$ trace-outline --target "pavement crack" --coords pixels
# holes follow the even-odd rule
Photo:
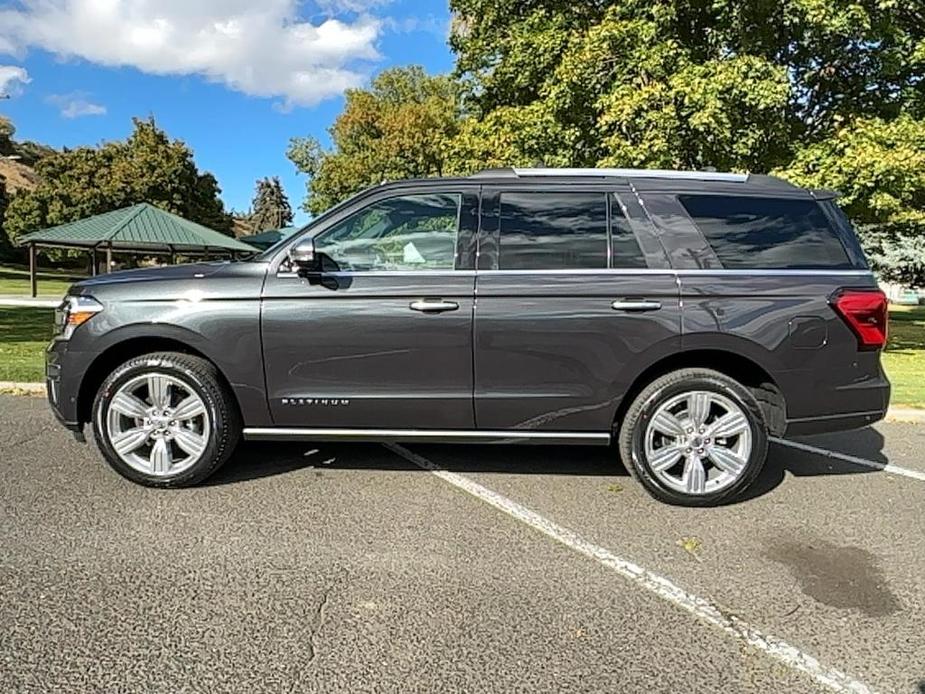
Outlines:
[[[326,621],[326,609],[330,600],[330,596],[334,586],[331,586],[325,590],[313,616],[312,625],[309,631],[309,639],[308,643],[309,651],[309,658],[306,664],[306,668],[311,667],[316,659],[318,651],[317,636]]]
[[[290,689],[290,693],[301,689],[301,682],[305,673],[312,669],[318,657],[320,648],[317,638],[327,619],[327,610],[330,603],[332,594],[346,581],[347,573],[345,569],[332,583],[325,588],[319,601],[312,614],[308,631],[308,639],[306,643],[308,653],[308,657]]]

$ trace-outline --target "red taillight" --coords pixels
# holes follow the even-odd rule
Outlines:
[[[842,289],[831,298],[831,304],[838,314],[842,317],[858,338],[859,346],[863,349],[878,349],[884,347],[887,340],[888,304],[885,294],[879,290],[853,289]]]

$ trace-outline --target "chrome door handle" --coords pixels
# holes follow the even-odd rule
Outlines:
[[[417,311],[429,313],[435,313],[458,310],[459,304],[455,302],[440,300],[430,300],[426,299],[414,301],[410,305],[410,309]]]
[[[659,301],[639,300],[616,300],[611,305],[612,309],[620,311],[637,312],[654,311],[661,309],[661,304]]]

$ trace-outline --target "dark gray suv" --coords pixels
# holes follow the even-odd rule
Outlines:
[[[59,419],[79,436],[89,422],[102,453],[115,471],[142,485],[174,487],[198,483],[227,461],[239,440],[314,440],[614,444],[627,469],[657,498],[677,504],[710,505],[729,499],[754,480],[766,459],[769,437],[862,427],[884,417],[891,390],[879,363],[887,329],[887,308],[850,225],[827,192],[803,190],[773,177],[719,173],[620,170],[502,169],[462,178],[394,182],[373,188],[330,210],[285,242],[249,260],[148,269],[96,277],[74,285],[58,312],[56,336],[47,353],[48,396]]]

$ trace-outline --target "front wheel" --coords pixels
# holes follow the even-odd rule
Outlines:
[[[620,427],[619,438],[620,453],[626,467],[654,497],[672,504],[691,506],[710,506],[719,504],[742,492],[757,477],[767,457],[768,430],[759,404],[749,389],[722,373],[707,369],[691,368],[678,370],[659,377],[641,391],[630,406]]]
[[[118,473],[139,484],[155,487],[180,487],[196,484],[212,474],[230,457],[240,436],[241,426],[235,403],[211,362],[192,355],[165,352],[144,355],[130,360],[119,366],[103,383],[94,401],[93,424],[96,441],[105,459]]]

